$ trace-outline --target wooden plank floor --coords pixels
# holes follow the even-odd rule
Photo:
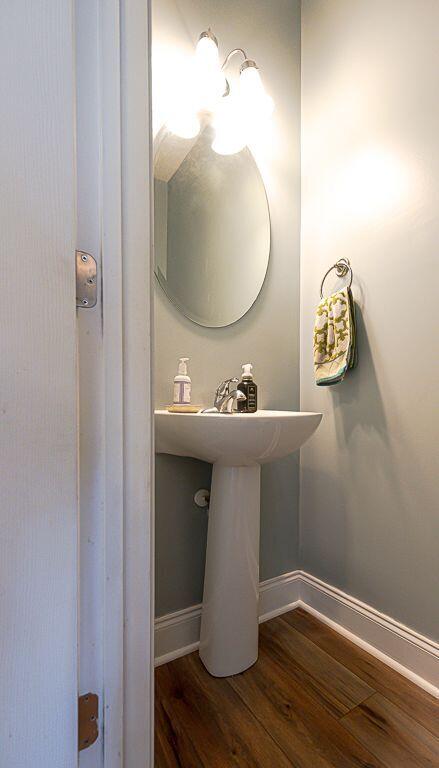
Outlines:
[[[236,676],[220,679],[209,676],[195,653],[162,666],[156,670],[156,745],[155,768],[397,768],[439,768],[439,701],[301,609],[298,609],[261,625],[259,659],[252,668]]]

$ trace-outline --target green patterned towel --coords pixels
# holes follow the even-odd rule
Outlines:
[[[332,385],[342,381],[347,370],[356,366],[357,360],[355,306],[350,288],[346,288],[321,300],[317,308],[314,332],[314,363],[316,384],[320,386]]]

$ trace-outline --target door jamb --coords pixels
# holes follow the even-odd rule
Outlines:
[[[153,657],[154,601],[153,458],[152,340],[153,336],[151,187],[150,20],[150,0],[100,0],[101,28],[102,216],[102,233],[105,421],[105,545],[104,632],[104,767],[110,768],[153,768]]]

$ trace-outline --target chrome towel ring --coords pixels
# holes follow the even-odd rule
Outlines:
[[[349,274],[350,278],[348,286],[350,288],[352,284],[353,276],[353,272],[350,263],[349,259],[342,257],[333,265],[328,269],[323,278],[321,282],[320,293],[321,300],[323,297],[323,288],[325,280],[332,270],[335,270],[338,277],[343,277]]]

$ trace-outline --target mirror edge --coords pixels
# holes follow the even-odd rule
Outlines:
[[[259,175],[261,179],[267,205],[268,220],[269,226],[269,245],[267,263],[265,274],[258,292],[254,300],[246,310],[238,318],[234,319],[230,322],[214,325],[201,322],[192,316],[175,298],[170,296],[165,287],[160,277],[160,269],[156,266],[155,255],[155,240],[153,235],[152,248],[154,249],[152,254],[154,267],[154,274],[156,281],[166,298],[182,316],[199,327],[211,329],[227,328],[241,321],[253,308],[261,294],[267,279],[271,261],[272,243],[272,226],[270,206],[267,191],[261,171],[254,155],[250,148],[246,146],[254,162]],[[171,132],[164,123],[157,133],[153,140],[153,180],[154,178],[154,169],[156,160],[160,147]],[[152,198],[154,205],[154,194]]]

